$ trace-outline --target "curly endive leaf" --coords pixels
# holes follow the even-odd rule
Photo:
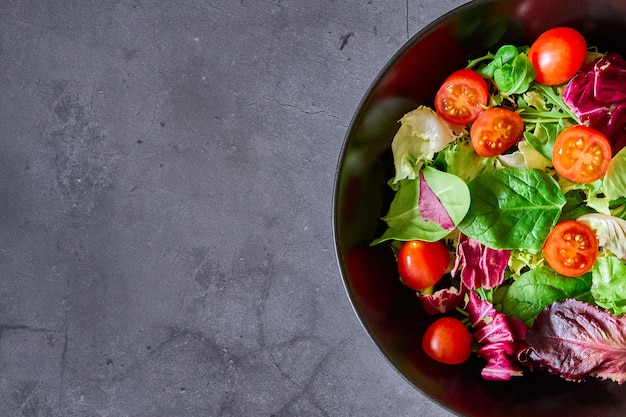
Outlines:
[[[530,347],[530,360],[569,381],[581,381],[589,376],[616,381],[621,384],[626,380],[626,317],[618,318],[603,310],[580,301],[569,299],[561,302],[555,302],[538,315],[527,334],[527,342]]]
[[[608,251],[614,254],[621,259],[626,259],[626,220],[616,217],[604,214],[596,213],[581,215],[577,220],[587,224],[595,231],[597,236],[599,245]]]

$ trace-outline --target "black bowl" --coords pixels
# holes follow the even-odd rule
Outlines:
[[[481,361],[477,357],[459,366],[439,364],[426,357],[420,346],[422,334],[432,318],[423,311],[414,293],[399,283],[393,255],[387,245],[369,247],[369,243],[383,232],[385,226],[380,219],[387,211],[392,196],[386,182],[394,175],[390,143],[399,126],[397,122],[403,114],[421,104],[431,105],[437,88],[449,73],[466,65],[468,59],[479,56],[504,44],[528,45],[543,31],[556,26],[571,26],[584,34],[589,45],[597,45],[603,51],[614,51],[626,56],[626,0],[480,0],[466,4],[443,16],[422,30],[401,48],[374,81],[358,108],[347,134],[340,159],[335,184],[334,227],[337,256],[347,293],[362,324],[375,344],[398,372],[420,391],[454,413],[467,416],[546,417],[626,417],[626,386],[594,379],[581,383],[566,382],[558,377],[538,372],[507,382],[488,382],[480,377]]]

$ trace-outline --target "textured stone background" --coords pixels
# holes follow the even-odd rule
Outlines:
[[[451,415],[417,392],[390,367],[361,328],[345,294],[335,260],[331,225],[333,181],[342,141],[359,100],[384,64],[407,39],[434,19],[461,4],[464,0],[226,0],[182,1],[61,0],[0,0],[0,416],[56,417],[187,416],[447,416]]]

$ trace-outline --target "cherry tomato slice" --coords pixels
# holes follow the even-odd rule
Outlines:
[[[603,177],[606,173],[611,160],[612,151],[608,138],[599,131],[583,125],[574,125],[563,130],[556,138],[552,155],[552,162],[557,173],[566,178],[579,183],[587,183],[595,181]]]
[[[549,235],[544,244],[543,250],[545,258],[549,265],[557,272],[565,276],[576,277],[587,273],[593,266],[597,258],[598,252],[598,242],[595,234],[591,227],[584,223],[573,220],[567,220],[556,225]]]
[[[578,277],[590,271],[598,256],[598,240],[594,232],[587,224],[573,220],[567,220],[556,225],[549,234],[543,246],[543,253],[549,265],[558,273],[570,277]]]
[[[418,291],[431,287],[442,277],[449,267],[450,261],[450,255],[447,249],[443,243],[439,241],[435,242],[429,242],[417,240],[404,242],[398,254],[398,269],[402,282],[411,289]]]
[[[426,354],[433,359],[443,363],[455,365],[464,362],[470,357],[471,353],[472,338],[467,328],[457,319],[450,317],[442,317],[431,324],[427,329],[422,340],[422,347]]]
[[[558,85],[564,83],[574,76],[584,62],[586,56],[587,48],[586,40],[580,32],[568,27],[557,27],[548,30],[539,36],[531,46],[528,53],[528,57],[537,72],[536,81],[542,84],[549,85]]]
[[[474,148],[479,155],[486,157],[492,157],[500,154],[504,152],[517,142],[521,138],[524,128],[523,120],[520,115],[510,110],[498,107],[494,107],[486,110],[481,114],[478,117],[471,127],[470,136]]]
[[[444,81],[437,93],[435,99],[435,108],[437,112],[443,119],[452,124],[457,125],[464,126],[474,121],[486,106],[489,100],[489,93],[486,81],[477,73],[470,69],[463,69],[454,72]]]

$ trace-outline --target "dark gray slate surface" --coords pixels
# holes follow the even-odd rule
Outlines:
[[[418,393],[389,366],[361,328],[344,292],[334,255],[331,224],[333,180],[342,140],[356,106],[376,74],[407,38],[439,16],[461,4],[464,0],[240,0],[171,1],[65,0],[61,1],[3,0],[0,9],[0,416],[90,417],[153,416],[447,416],[451,414]]]

